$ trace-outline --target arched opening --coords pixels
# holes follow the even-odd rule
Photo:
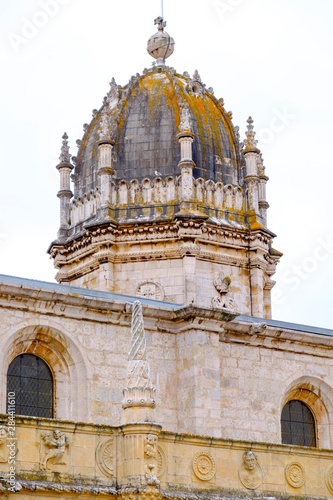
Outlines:
[[[297,400],[289,400],[283,408],[281,416],[281,425],[282,443],[303,446],[310,446],[315,447],[317,443],[316,432],[316,426],[314,417],[309,407],[301,401]]]
[[[305,404],[310,410],[315,421],[316,441],[316,447],[323,448],[332,448],[333,438],[333,388],[325,381],[316,377],[305,375],[298,378],[290,377],[289,383],[285,387],[283,396],[281,393],[280,408],[280,416],[278,417],[281,424],[281,415],[284,407],[290,400],[299,401]]]
[[[52,404],[53,418],[71,420],[83,420],[89,417],[89,386],[87,382],[89,378],[85,362],[81,352],[78,346],[67,333],[60,332],[55,325],[31,325],[20,328],[14,333],[9,333],[0,353],[0,392],[3,396],[0,401],[0,412],[5,413],[6,409],[7,375],[9,366],[19,355],[32,355],[41,359],[51,371],[53,379]]]
[[[15,357],[9,366],[7,374],[7,394],[15,393],[15,413],[18,415],[51,418],[53,417],[53,377],[50,369],[43,359],[32,354],[21,354]]]

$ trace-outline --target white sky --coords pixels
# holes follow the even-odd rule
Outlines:
[[[232,110],[234,124],[240,126],[243,138],[248,116],[253,116],[268,175],[269,228],[278,235],[274,246],[284,254],[275,277],[277,284],[273,291],[273,318],[282,320],[333,328],[332,302],[333,264],[333,226],[329,215],[332,197],[332,138],[333,104],[332,100],[333,0],[164,0],[164,15],[168,24],[166,29],[176,41],[175,53],[167,62],[179,72],[198,70],[204,83],[213,87],[217,98],[224,97],[226,110]],[[156,30],[153,21],[161,12],[159,0],[1,0],[0,9],[1,40],[0,145],[1,180],[0,213],[0,273],[54,281],[55,270],[46,253],[49,244],[56,236],[59,224],[58,173],[55,167],[58,162],[63,131],[69,134],[72,155],[76,154],[76,140],[83,135],[83,123],[90,122],[93,108],[99,108],[113,75],[118,84],[125,85],[132,75],[151,65],[152,60],[146,51],[146,41]]]

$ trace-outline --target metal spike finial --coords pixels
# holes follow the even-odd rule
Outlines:
[[[63,141],[62,142],[61,153],[59,158],[61,163],[67,163],[69,164],[71,160],[71,154],[69,153],[68,136],[66,132],[65,132],[62,137]]]

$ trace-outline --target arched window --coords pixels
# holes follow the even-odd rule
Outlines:
[[[7,376],[7,393],[15,392],[15,413],[18,415],[53,418],[53,379],[51,371],[45,362],[40,358],[34,355],[28,354],[21,354],[12,361],[8,369]]]
[[[283,444],[291,444],[303,446],[309,446],[316,447],[316,430],[315,421],[312,413],[308,406],[302,402],[297,400],[292,400],[287,402],[282,411],[281,419],[282,441]]]

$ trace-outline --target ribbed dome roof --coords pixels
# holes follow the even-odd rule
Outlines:
[[[132,77],[128,85],[121,87],[112,80],[109,91],[100,110],[95,112],[92,122],[85,126],[86,130],[82,141],[78,141],[79,149],[75,171],[75,196],[81,196],[97,188],[97,155],[98,149],[97,145],[103,131],[114,141],[113,156],[117,182],[121,179],[128,181],[133,179],[156,178],[156,170],[162,177],[179,175],[180,146],[177,137],[179,130],[181,109],[186,107],[190,115],[191,130],[195,135],[193,145],[193,159],[196,165],[193,172],[194,177],[216,182],[221,181],[226,184],[243,185],[243,179],[238,132],[232,125],[230,113],[226,113],[223,107],[223,100],[216,100],[211,89],[206,90],[197,71],[192,78],[186,73],[179,75],[174,69],[163,66],[144,71],[143,75]]]

